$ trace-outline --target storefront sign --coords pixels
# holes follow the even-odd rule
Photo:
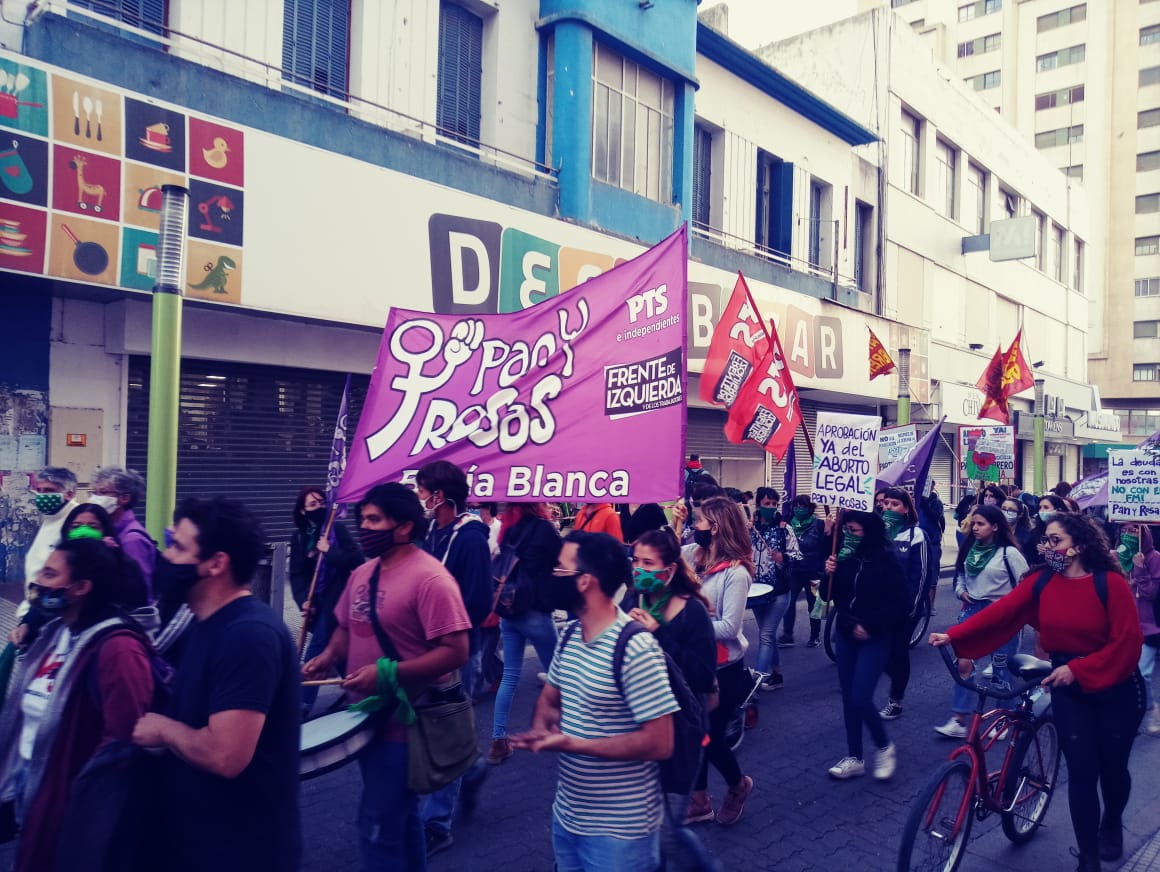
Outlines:
[[[1151,524],[1160,519],[1160,455],[1149,451],[1113,450],[1108,452],[1109,470],[1108,495],[1108,518],[1113,521],[1140,521]]]
[[[1065,417],[1044,417],[1045,437],[1048,441],[1057,440],[1072,440],[1076,437],[1075,425],[1071,420]],[[1016,434],[1019,439],[1034,440],[1034,415],[1023,412],[1017,412],[1015,421],[1016,427]]]
[[[964,485],[968,482],[996,483],[1013,480],[1015,461],[1015,436],[1013,427],[1006,425],[987,426],[963,426],[959,428],[960,479]]]
[[[410,481],[423,464],[443,459],[465,469],[475,498],[524,501],[565,500],[580,502],[662,502],[680,494],[686,430],[685,296],[686,234],[684,228],[644,254],[570,292],[527,309],[507,315],[433,315],[392,308],[337,499],[345,503],[361,498],[374,484],[395,480]],[[646,451],[609,451],[612,446],[648,446]]]
[[[876,416],[868,416],[818,412],[815,439],[815,451],[811,500],[818,504],[860,511],[872,511],[877,478],[878,439],[881,420]]]

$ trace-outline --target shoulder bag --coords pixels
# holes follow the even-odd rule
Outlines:
[[[440,688],[428,687],[411,699],[416,715],[415,721],[408,728],[408,788],[418,794],[432,793],[454,781],[471,767],[479,756],[472,702],[463,689],[457,669],[451,683]],[[377,565],[370,580],[370,619],[377,639],[386,656],[397,661],[403,660],[379,620],[377,613],[379,570]]]

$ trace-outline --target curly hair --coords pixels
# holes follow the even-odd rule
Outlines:
[[[1111,547],[1103,531],[1095,520],[1083,514],[1068,513],[1055,516],[1046,526],[1059,525],[1072,540],[1076,552],[1075,559],[1087,570],[1093,572],[1099,571],[1120,573],[1120,568],[1111,555]]]
[[[699,547],[696,552],[696,561],[699,566],[711,566],[723,561],[739,561],[752,575],[755,571],[752,555],[752,543],[744,516],[739,506],[727,497],[713,497],[701,503],[698,510],[715,530],[708,553]]]

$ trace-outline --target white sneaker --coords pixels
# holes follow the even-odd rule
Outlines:
[[[850,756],[843,758],[828,770],[829,774],[834,778],[842,780],[865,775],[865,765],[863,760]]]
[[[892,743],[886,747],[875,751],[873,771],[873,775],[876,780],[882,781],[889,780],[894,774],[897,766],[896,751],[895,745]]]
[[[943,725],[934,727],[935,732],[945,737],[955,739],[964,739],[967,735],[967,726],[952,717]]]

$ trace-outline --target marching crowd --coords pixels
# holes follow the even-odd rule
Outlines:
[[[298,786],[305,720],[313,718],[319,684],[339,684],[354,709],[362,787],[356,820],[364,869],[416,871],[452,841],[456,808],[473,808],[488,766],[503,765],[519,752],[557,753],[559,776],[551,817],[552,847],[559,872],[659,869],[662,827],[679,836],[688,860],[703,856],[693,823],[736,824],[759,780],[732,752],[751,695],[783,687],[779,648],[794,644],[797,601],[804,593],[809,611],[808,647],[819,647],[828,607],[846,737],[845,751],[827,771],[836,779],[893,777],[899,756],[887,726],[904,712],[915,616],[933,611],[945,522],[939,497],[889,487],[878,492],[875,512],[822,513],[804,494],[783,502],[776,491],[726,492],[693,457],[686,471],[685,496],[672,507],[585,505],[565,531],[547,503],[472,505],[464,471],[443,461],[420,468],[414,489],[393,482],[372,488],[357,507],[354,536],[329,513],[324,488],[304,487],[294,506],[290,561],[291,592],[312,632],[303,654],[278,616],[248,590],[266,545],[253,514],[231,498],[189,499],[179,504],[164,543],[154,543],[133,512],[145,493],[141,476],[120,468],[101,469],[82,503],[71,471],[49,467],[35,477],[35,504],[44,519],[26,557],[27,597],[0,663],[0,841],[18,840],[15,870],[296,870],[301,856]],[[1130,794],[1129,753],[1137,731],[1160,737],[1160,708],[1151,691],[1160,635],[1156,614],[1160,559],[1147,525],[1105,526],[1067,500],[1066,485],[1037,499],[1013,487],[990,486],[960,501],[953,586],[962,610],[949,632],[930,634],[932,645],[953,645],[964,677],[989,656],[992,682],[1010,682],[1009,664],[1024,638],[1054,667],[1046,679],[1068,769],[1068,793],[1080,872],[1123,854],[1121,819]],[[543,667],[543,685],[527,730],[510,729],[510,714],[529,642]],[[972,705],[957,685],[939,735],[962,739]],[[480,758],[472,701],[496,692],[490,743]],[[742,627],[749,609],[759,628],[754,653]],[[884,705],[874,701],[883,675],[889,683]]]

